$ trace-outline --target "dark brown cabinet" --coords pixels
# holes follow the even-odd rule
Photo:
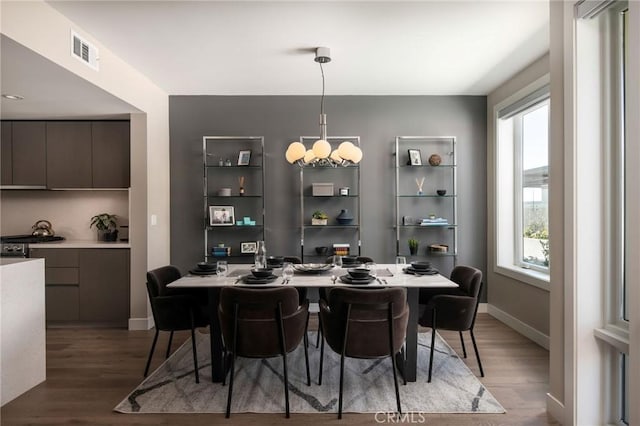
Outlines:
[[[130,126],[128,121],[94,121],[92,124],[92,175],[93,179],[92,186],[95,188],[126,188],[130,186]]]
[[[46,125],[44,121],[2,121],[2,185],[29,186],[45,187],[46,183]]]
[[[130,272],[129,249],[105,249],[97,248],[75,249],[57,249],[35,248],[30,251],[31,258],[45,258],[45,276],[46,314],[47,326],[69,324],[96,325],[118,327],[127,327],[129,314],[129,276]]]
[[[46,144],[47,166],[46,170],[47,178],[47,187],[52,188],[92,188],[92,157],[91,134],[91,121],[60,121],[58,122],[48,122],[46,128],[47,139]]]

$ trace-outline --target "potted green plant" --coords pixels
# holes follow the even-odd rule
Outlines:
[[[312,215],[312,225],[327,225],[328,221],[328,215],[324,212],[320,210],[316,210]]]
[[[97,236],[99,241],[116,241],[117,239],[118,230],[116,229],[117,225],[117,219],[116,215],[112,214],[104,213],[96,215],[91,218],[90,228],[95,227],[97,230]]]
[[[418,240],[414,238],[410,238],[408,241],[409,248],[411,256],[412,255],[416,255],[418,251],[419,242]]]

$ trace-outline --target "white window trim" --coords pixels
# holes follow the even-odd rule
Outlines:
[[[513,233],[513,227],[500,222],[501,203],[514,205],[515,191],[502,191],[500,177],[500,158],[501,154],[499,140],[499,112],[505,108],[550,83],[550,75],[546,74],[495,105],[492,112],[495,130],[493,143],[495,148],[494,155],[495,178],[493,183],[495,196],[494,201],[494,226],[495,232],[493,236],[494,242],[494,259],[492,267],[494,272],[547,291],[550,291],[550,270],[543,272],[519,266],[514,263],[515,246],[516,242]],[[509,250],[505,250],[505,244],[509,245]],[[505,251],[510,251],[510,254],[505,254]],[[511,261],[505,261],[508,257]]]

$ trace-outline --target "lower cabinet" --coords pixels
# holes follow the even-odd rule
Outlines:
[[[129,249],[102,249],[98,248],[76,249],[35,249],[30,250],[30,257],[45,258],[46,312],[47,326],[71,324],[80,325],[94,325],[120,327],[127,327],[129,314],[129,290],[130,270]]]

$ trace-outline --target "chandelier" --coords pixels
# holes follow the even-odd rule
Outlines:
[[[334,167],[341,166],[346,166],[359,163],[363,155],[362,150],[351,142],[347,141],[341,142],[336,149],[332,149],[331,145],[327,140],[327,128],[326,115],[324,112],[324,103],[325,83],[322,65],[331,61],[329,48],[325,47],[318,47],[316,50],[316,56],[314,60],[319,63],[322,77],[322,92],[320,114],[320,138],[314,142],[311,149],[307,149],[302,142],[292,142],[287,149],[285,156],[286,160],[293,165],[295,163],[301,166],[309,165],[330,166]]]

